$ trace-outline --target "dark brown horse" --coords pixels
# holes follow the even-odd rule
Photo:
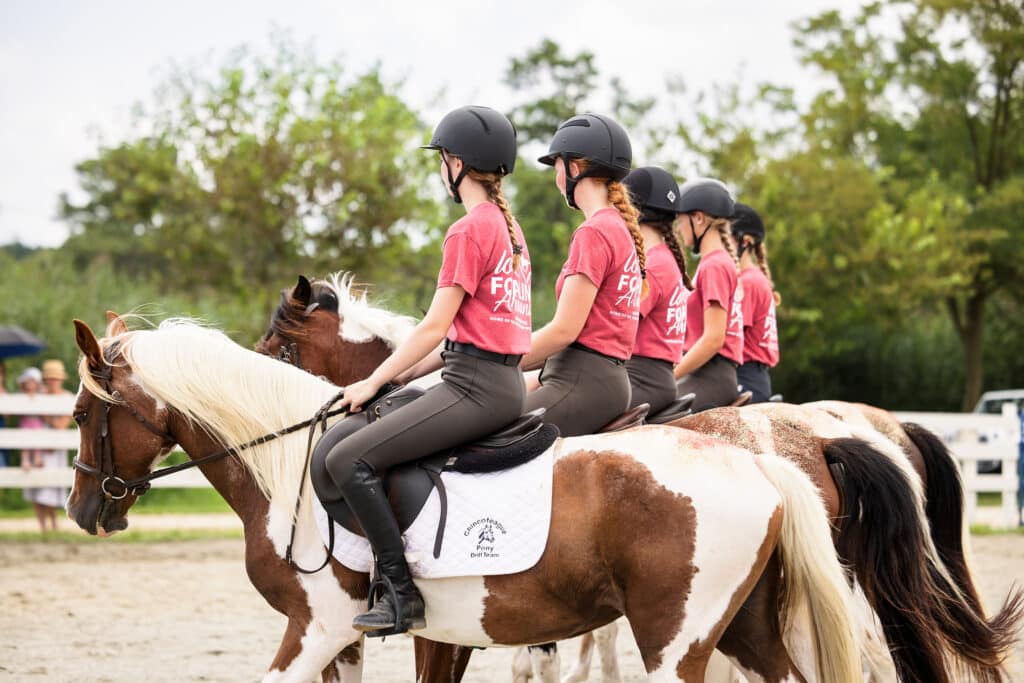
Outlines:
[[[703,681],[707,658],[719,643],[735,642],[742,664],[769,681],[805,680],[787,652],[779,624],[801,624],[813,655],[816,679],[848,683],[860,680],[859,652],[849,590],[832,546],[826,513],[814,486],[800,470],[784,459],[750,452],[696,432],[666,427],[646,427],[622,433],[559,440],[554,446],[552,518],[545,551],[534,568],[512,575],[416,580],[427,601],[427,627],[417,634],[475,646],[513,646],[568,638],[625,615],[630,624],[651,680]],[[168,321],[155,330],[128,331],[115,319],[102,341],[83,323],[76,321],[83,385],[74,407],[81,438],[74,488],[68,502],[69,516],[90,533],[110,533],[127,527],[127,514],[160,461],[177,442],[244,520],[248,571],[255,586],[289,618],[289,629],[265,680],[307,681],[321,670],[326,680],[357,680],[361,663],[360,635],[350,627],[353,616],[364,608],[369,577],[332,561],[327,571],[299,575],[285,558],[293,519],[297,529],[291,559],[312,568],[323,558],[324,545],[314,527],[308,492],[295,515],[295,501],[304,473],[305,434],[287,432],[337,394],[337,387],[281,363],[241,349],[222,334],[188,322]],[[741,636],[751,633],[762,636],[756,643]]]
[[[734,444],[760,452],[776,452],[795,461],[818,485],[840,532],[837,540],[887,627],[888,639],[897,650],[896,663],[903,680],[946,680],[943,663],[943,642],[979,680],[999,680],[999,662],[1012,644],[1020,616],[1020,601],[1014,596],[993,620],[985,622],[966,564],[954,560],[963,557],[959,514],[952,511],[963,498],[954,461],[935,436],[918,427],[901,425],[887,412],[868,406],[830,402],[811,408],[775,404],[760,408],[770,416],[774,437],[759,436],[749,423],[754,415],[722,410],[674,423],[679,426],[717,435]],[[881,501],[901,497],[889,510],[875,508],[876,518],[866,518],[861,510],[861,525],[853,525],[841,513],[836,485],[821,448],[809,459],[801,440],[790,434],[784,439],[777,438],[787,427],[828,437],[865,436],[884,448],[888,444],[891,459],[899,465],[903,458],[892,444],[897,444],[920,475],[933,471],[932,483],[946,488],[951,505],[939,506],[931,499],[945,491],[929,486],[928,515],[942,526],[956,525],[956,532],[932,533],[946,540],[946,552],[930,558],[906,552],[887,565],[883,560],[892,546],[880,542],[884,537],[901,538],[903,546],[911,546],[917,524],[913,508],[896,504],[912,498],[909,489],[893,483]],[[350,306],[353,300],[365,305],[365,297],[352,297],[347,282],[336,280],[311,286],[303,277],[291,293],[286,292],[259,350],[273,354],[285,347],[301,349],[302,357],[315,368],[324,368],[327,359],[361,354],[362,349],[352,346],[339,331],[346,324],[333,302],[349,302],[350,315],[363,316],[363,312]],[[417,644],[417,669],[424,680],[459,680],[470,653]],[[851,476],[852,465],[846,465],[847,497],[862,502],[880,500],[877,485],[870,495],[863,492],[872,481],[881,486],[887,480],[877,472],[860,471],[863,482]],[[340,385],[359,379],[360,375],[326,375]],[[317,315],[312,314],[321,299],[327,303]],[[850,423],[850,428],[836,422],[835,417]],[[914,499],[924,508],[920,491]],[[910,482],[914,477],[901,465]],[[946,567],[954,569],[951,581]]]

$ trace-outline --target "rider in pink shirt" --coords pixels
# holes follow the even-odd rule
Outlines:
[[[739,278],[743,291],[744,346],[743,351],[743,362],[737,370],[738,381],[744,389],[752,392],[752,403],[768,401],[772,395],[770,369],[776,366],[779,360],[778,336],[776,322],[776,307],[781,299],[774,289],[764,244],[765,228],[760,216],[749,206],[737,202],[732,228],[734,238],[739,247],[741,269]]]
[[[376,556],[377,585],[384,586],[370,610],[354,619],[352,628],[376,637],[425,627],[425,604],[410,576],[400,531],[380,479],[388,468],[488,435],[516,420],[522,414],[525,386],[519,365],[530,341],[530,280],[529,257],[522,234],[502,193],[501,178],[512,171],[516,160],[515,128],[505,116],[488,107],[470,106],[450,112],[435,129],[429,148],[438,151],[441,175],[450,196],[467,209],[467,215],[452,225],[446,235],[437,289],[428,312],[406,341],[365,380],[349,385],[339,406],[357,412],[391,380],[407,381],[444,365],[443,380],[420,398],[331,443],[334,430],[328,431],[318,448],[329,448],[325,459],[314,464],[311,478],[317,494],[331,517],[340,518],[346,505],[353,511]]]
[[[738,287],[738,262],[730,230],[730,218],[734,211],[735,202],[727,187],[716,179],[700,178],[685,183],[680,189],[680,217],[677,222],[684,242],[701,259],[693,279],[694,287],[687,300],[686,315],[685,355],[675,369],[680,394],[695,393],[694,411],[730,404],[737,396],[736,369],[743,359],[742,289]]]
[[[543,365],[539,387],[527,396],[526,409],[546,408],[545,420],[557,426],[564,437],[592,433],[622,413],[630,404],[630,384],[625,365],[634,345],[641,301],[646,293],[646,258],[637,220],[638,216],[621,181],[630,171],[631,148],[627,133],[610,117],[585,113],[567,120],[557,129],[547,154],[539,160],[556,168],[555,181],[570,207],[579,208],[586,218],[572,236],[568,258],[555,285],[558,304],[554,319],[533,335],[531,350],[524,358],[523,367],[528,370]]]
[[[632,390],[631,407],[646,403],[650,405],[650,414],[656,414],[675,400],[678,391],[672,369],[681,360],[686,326],[685,307],[692,285],[685,273],[686,267],[682,249],[672,226],[677,218],[680,195],[677,183],[669,173],[658,167],[646,167],[633,170],[624,181],[630,192],[633,202],[641,212],[640,229],[646,249],[649,295],[641,302],[639,326],[631,357],[627,364]]]

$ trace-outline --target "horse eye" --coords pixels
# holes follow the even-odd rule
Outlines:
[[[77,413],[73,415],[74,421],[80,426],[84,424],[88,417],[88,413]]]

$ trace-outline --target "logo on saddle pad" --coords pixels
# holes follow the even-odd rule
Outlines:
[[[477,536],[476,550],[470,552],[470,558],[495,558],[500,557],[500,553],[496,551],[496,541],[499,537],[507,534],[505,527],[498,521],[488,517],[476,520],[464,530],[464,536],[468,537],[475,532]]]

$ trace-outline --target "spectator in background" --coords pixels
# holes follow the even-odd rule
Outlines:
[[[23,493],[23,498],[32,503],[38,521],[43,532],[48,528],[56,530],[56,510],[63,507],[66,492],[59,487],[27,488]],[[66,467],[66,451],[61,452],[42,450],[24,450],[22,454],[22,469]],[[33,367],[25,370],[19,377],[19,385],[24,393],[30,397],[38,397],[44,377],[39,369]],[[52,427],[49,417],[27,415],[21,417],[19,426],[24,429],[47,429]],[[51,376],[57,376],[56,367],[52,365],[48,368]],[[62,452],[64,461],[60,463],[61,457]],[[59,369],[63,371],[62,364]]]
[[[6,368],[4,362],[0,359],[0,396],[6,394]],[[0,448],[0,467],[6,467],[8,463],[6,450]],[[5,427],[5,417],[0,413],[0,430]]]

